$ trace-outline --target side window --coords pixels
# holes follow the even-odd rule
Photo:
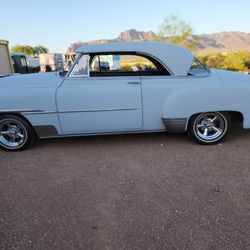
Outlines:
[[[73,69],[70,75],[72,77],[80,77],[89,76],[89,55],[87,55],[83,54],[83,55],[77,58],[76,64],[75,64]]]
[[[22,56],[20,56],[21,65],[24,67],[29,66],[27,64],[26,57]]]
[[[150,58],[135,54],[102,54],[98,55],[91,55],[90,72],[90,76],[111,76],[134,75],[159,75],[164,74],[164,69],[157,64],[156,62],[151,60]]]

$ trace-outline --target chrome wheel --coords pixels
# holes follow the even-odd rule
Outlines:
[[[230,117],[227,113],[213,112],[206,112],[208,113],[204,113],[193,116],[190,120],[189,125],[189,132],[192,137],[198,142],[202,144],[213,144],[217,143],[223,139],[224,138],[225,138],[229,131],[231,122]]]
[[[222,116],[218,113],[206,113],[204,114],[203,114],[198,117],[196,122],[195,125],[196,132],[199,137],[206,141],[210,141],[218,139],[222,135],[225,130],[226,123]]]
[[[6,119],[0,120],[0,143],[4,148],[11,149],[16,149],[20,148],[26,143],[27,139],[27,131],[24,125],[20,122],[18,120],[12,119],[8,118],[10,119]]]

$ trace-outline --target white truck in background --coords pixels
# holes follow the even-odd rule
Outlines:
[[[59,53],[43,53],[39,54],[39,60],[42,73],[44,71],[59,71],[64,70],[64,62],[65,60],[63,54]]]
[[[9,49],[9,45],[8,41],[4,40],[0,40],[0,76],[14,74],[16,73],[19,74],[36,73],[40,72],[57,71],[62,71],[66,68],[69,68],[73,62],[75,58],[75,54],[73,55],[57,53],[43,53],[38,56],[40,57],[34,57],[28,56],[22,53],[10,53]]]

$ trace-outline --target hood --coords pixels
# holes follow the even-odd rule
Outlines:
[[[18,74],[2,77],[0,79],[0,88],[3,87],[41,87],[58,86],[62,83],[63,79],[59,74],[58,72],[51,72],[47,73],[43,73],[39,74],[40,73],[30,74]]]
[[[243,73],[231,71],[223,70],[217,70],[213,69],[213,72],[216,73],[222,82],[228,85],[229,84],[240,84],[238,83],[246,84],[250,84],[250,75]]]

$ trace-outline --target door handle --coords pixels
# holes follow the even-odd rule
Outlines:
[[[126,83],[130,84],[140,84],[140,82],[138,81],[131,81]]]

